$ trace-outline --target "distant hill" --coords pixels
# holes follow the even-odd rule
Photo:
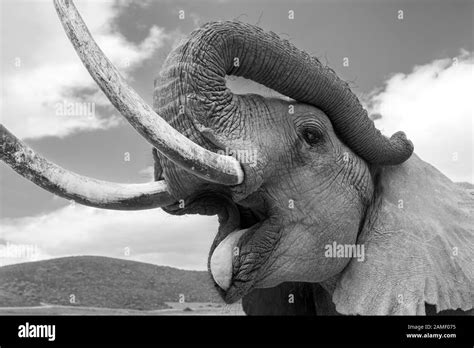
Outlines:
[[[223,303],[214,288],[207,272],[180,270],[175,268],[113,258],[89,256],[79,256],[53,259],[49,260],[11,265],[0,267],[0,307],[21,306],[37,306],[43,303],[59,305],[71,305],[97,307],[149,310],[167,308],[165,302],[179,302],[181,293],[186,302],[210,302]],[[71,303],[71,299],[75,299],[75,303]]]

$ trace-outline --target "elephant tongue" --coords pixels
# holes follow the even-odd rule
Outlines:
[[[215,282],[218,284],[221,289],[226,290],[231,286],[232,279],[234,248],[237,246],[239,239],[248,229],[241,230],[237,230],[231,233],[222,240],[215,249],[212,254],[210,262],[210,270]]]

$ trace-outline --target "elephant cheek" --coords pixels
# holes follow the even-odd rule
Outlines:
[[[328,245],[316,246],[307,248],[306,252],[297,254],[288,250],[285,254],[276,249],[274,254],[268,263],[268,267],[262,271],[255,287],[260,288],[267,288],[276,286],[284,282],[294,281],[295,282],[307,282],[316,283],[324,281],[340,273],[350,262],[352,258],[336,255],[329,255],[326,251]]]

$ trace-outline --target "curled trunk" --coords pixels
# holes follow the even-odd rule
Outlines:
[[[340,79],[333,70],[324,65],[317,59],[296,48],[286,40],[282,40],[274,33],[267,33],[255,26],[238,22],[212,22],[193,32],[188,40],[179,45],[169,56],[155,85],[155,107],[173,126],[188,129],[203,127],[216,128],[237,114],[246,96],[236,96],[226,86],[225,75],[235,75],[251,79],[293,99],[316,106],[327,114],[340,138],[356,153],[369,163],[389,165],[402,163],[409,158],[413,151],[413,145],[402,132],[397,132],[390,138],[383,136],[368,117],[367,112],[345,82]],[[174,117],[181,111],[182,118]],[[207,142],[201,138],[201,144]]]

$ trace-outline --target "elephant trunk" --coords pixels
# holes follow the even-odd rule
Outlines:
[[[369,163],[385,165],[393,165],[401,163],[408,159],[413,151],[413,145],[405,136],[403,132],[397,132],[390,138],[385,137],[376,128],[357,98],[350,89],[347,83],[341,80],[331,68],[322,65],[319,60],[296,48],[286,40],[281,40],[274,32],[267,33],[255,26],[238,22],[211,22],[192,33],[187,41],[178,46],[169,56],[160,75],[160,81],[155,84],[155,106],[164,114],[175,115],[180,108],[192,106],[190,113],[182,112],[183,118],[168,120],[173,126],[186,121],[186,114],[191,114],[205,127],[210,127],[235,115],[239,108],[239,101],[226,86],[225,75],[235,75],[253,80],[295,100],[316,106],[326,113],[330,119],[337,134],[353,151]]]

